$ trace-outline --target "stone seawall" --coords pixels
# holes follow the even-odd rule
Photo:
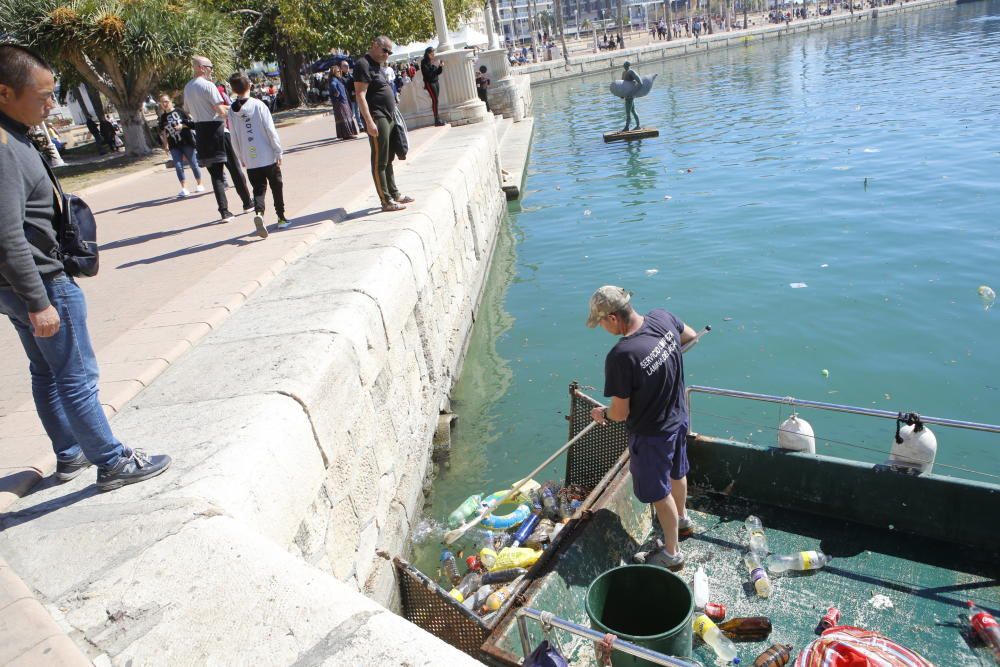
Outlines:
[[[740,46],[765,40],[780,39],[788,35],[842,26],[905,12],[914,11],[945,5],[955,5],[957,0],[911,0],[881,7],[856,11],[853,15],[849,13],[795,20],[788,24],[769,24],[731,32],[722,32],[701,37],[697,42],[692,38],[675,39],[671,41],[660,41],[644,46],[594,54],[572,55],[568,69],[562,60],[549,61],[511,69],[516,75],[529,75],[532,85],[549,83],[609,70],[619,70],[626,59],[633,63],[650,63],[732,46]]]
[[[401,183],[418,201],[402,214],[350,216],[139,395],[113,421],[122,439],[174,455],[174,467],[159,479],[98,496],[88,475],[62,486],[42,488],[21,501],[4,519],[0,552],[89,655],[106,654],[114,663],[159,664],[471,664],[472,660],[388,611],[396,591],[391,566],[375,552],[400,553],[421,505],[432,436],[461,364],[505,208],[496,130],[491,121],[447,131],[399,174]]]

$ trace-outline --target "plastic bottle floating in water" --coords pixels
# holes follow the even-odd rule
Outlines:
[[[445,574],[447,575],[453,586],[458,584],[462,578],[458,571],[457,565],[454,554],[448,550],[443,550],[440,557],[441,566]]]
[[[829,563],[831,559],[823,553],[819,551],[804,551],[793,554],[781,555],[772,555],[767,558],[766,562],[766,566],[769,571],[773,573],[780,573],[791,570],[794,571],[805,571],[814,570],[822,568]]]
[[[996,301],[996,292],[990,287],[986,285],[983,285],[978,288],[978,293],[982,301],[984,308],[984,310],[989,311]]]

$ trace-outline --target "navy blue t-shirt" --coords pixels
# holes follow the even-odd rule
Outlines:
[[[630,398],[630,412],[625,424],[629,432],[641,435],[652,435],[672,432],[688,422],[684,391],[683,360],[681,350],[681,335],[685,324],[672,314],[662,309],[655,309],[646,315],[643,325],[632,335],[621,338],[608,354],[605,363],[605,397]]]

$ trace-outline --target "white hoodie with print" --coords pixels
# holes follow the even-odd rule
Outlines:
[[[234,100],[229,112],[232,140],[236,154],[246,168],[251,169],[270,166],[278,161],[282,155],[280,140],[270,112],[265,104],[254,98],[239,98]]]

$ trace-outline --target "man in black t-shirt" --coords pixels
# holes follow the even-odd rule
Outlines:
[[[393,43],[388,37],[380,36],[373,41],[368,52],[356,62],[354,69],[354,82],[356,97],[371,147],[371,168],[376,189],[383,211],[399,211],[406,208],[405,204],[415,201],[410,197],[402,195],[396,186],[392,163],[395,154],[391,147],[393,136],[398,130],[395,120],[396,112],[395,92],[383,72],[383,65],[392,53]]]
[[[603,286],[592,295],[587,326],[593,328],[599,324],[609,333],[622,337],[608,354],[605,363],[605,395],[611,398],[610,408],[595,407],[591,417],[601,424],[624,421],[629,435],[630,467],[635,495],[641,502],[653,504],[664,535],[664,548],[646,561],[673,569],[683,568],[684,557],[679,548],[679,532],[690,532],[692,525],[686,514],[687,474],[689,467],[686,451],[688,420],[684,388],[682,346],[697,336],[692,329],[666,310],[656,309],[643,316],[633,310],[629,293],[620,287]]]

